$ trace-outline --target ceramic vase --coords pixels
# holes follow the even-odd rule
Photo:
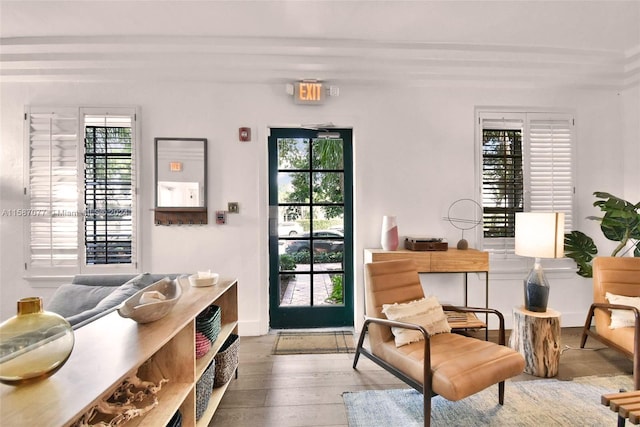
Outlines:
[[[397,250],[399,242],[397,224],[395,216],[383,216],[381,235],[381,245],[383,249],[389,251],[393,251]]]
[[[41,298],[36,297],[20,299],[17,303],[17,315],[0,324],[0,382],[10,385],[18,385],[37,381],[49,377],[62,367],[71,354],[74,344],[74,335],[71,325],[60,315],[43,310]]]

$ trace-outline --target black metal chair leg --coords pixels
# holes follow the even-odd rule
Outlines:
[[[364,341],[366,329],[366,326],[363,328],[359,338],[354,357],[354,361],[352,366],[354,370],[355,369],[359,359],[361,349]]]

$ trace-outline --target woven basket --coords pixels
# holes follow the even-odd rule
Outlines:
[[[215,372],[214,387],[220,387],[229,381],[232,377],[238,365],[239,335],[231,334],[227,339],[219,351],[214,358],[216,366]]]
[[[215,365],[216,363],[214,359],[204,372],[196,384],[196,420],[200,419],[204,413],[209,403],[213,388],[215,373],[216,372]]]
[[[169,422],[166,427],[181,427],[182,425],[182,415],[180,411],[176,411],[176,412],[172,418]]]
[[[208,338],[212,343],[215,342],[221,330],[221,308],[215,305],[211,305],[196,317],[196,331],[200,332]]]
[[[196,332],[195,336],[196,356],[197,359],[202,357],[208,353],[211,348],[211,342],[205,335],[200,332]]]

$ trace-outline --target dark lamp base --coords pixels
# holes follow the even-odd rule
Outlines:
[[[549,293],[549,286],[543,286],[533,283],[528,283],[525,279],[524,283],[525,305],[525,309],[534,312],[546,312],[547,308],[548,299]]]

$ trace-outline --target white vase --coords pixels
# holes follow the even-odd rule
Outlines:
[[[383,249],[389,251],[393,251],[397,250],[399,242],[397,224],[395,216],[383,216],[381,235],[381,245]]]

